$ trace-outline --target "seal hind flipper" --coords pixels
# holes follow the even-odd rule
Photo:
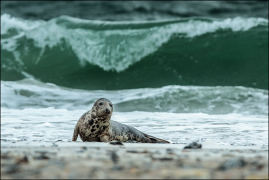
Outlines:
[[[154,137],[147,134],[143,133],[145,137],[149,139],[151,143],[171,143],[165,140]]]
[[[147,143],[170,143],[170,142],[151,136],[140,131],[133,127],[120,123],[116,121],[111,120],[111,125],[112,129],[111,130],[112,140],[116,140],[123,141],[133,140],[138,142]]]

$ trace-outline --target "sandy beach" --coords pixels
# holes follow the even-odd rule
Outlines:
[[[229,146],[219,145],[208,142],[202,143],[202,149],[183,149],[187,145],[179,144],[153,144],[131,143],[114,144],[108,143],[86,142],[37,142],[31,143],[24,141],[11,143],[3,141],[1,143],[1,179],[12,179],[25,178],[29,179],[44,178],[112,178],[125,178],[156,178],[160,179],[167,178],[184,178],[218,178],[233,179],[237,178],[244,179],[268,179],[268,149],[254,146],[253,147],[239,146]]]

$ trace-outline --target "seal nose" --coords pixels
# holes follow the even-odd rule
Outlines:
[[[110,111],[107,107],[106,109],[106,113],[110,113]]]

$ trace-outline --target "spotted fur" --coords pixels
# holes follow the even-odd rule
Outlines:
[[[103,98],[96,100],[92,108],[92,109],[82,115],[75,126],[72,141],[77,141],[78,134],[84,143],[85,141],[90,142],[94,141],[101,142],[108,142],[113,140],[117,140],[123,142],[130,140],[133,140],[138,142],[147,143],[168,143],[170,142],[160,139],[154,137],[141,132],[133,127],[125,125],[115,121],[111,120],[113,110],[113,106],[110,100]]]

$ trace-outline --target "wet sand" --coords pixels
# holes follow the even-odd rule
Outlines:
[[[156,178],[160,179],[165,178],[218,178],[233,179],[237,178],[244,179],[256,179],[254,178],[268,179],[268,147],[264,148],[253,146],[223,146],[208,142],[202,143],[202,149],[184,149],[184,144],[155,144],[127,143],[117,144],[90,142],[85,143],[83,142],[38,142],[30,143],[26,141],[16,142],[9,142],[1,141],[1,178],[4,179],[12,178],[16,179],[21,178],[33,179],[42,178],[111,178],[125,178],[148,178]]]

